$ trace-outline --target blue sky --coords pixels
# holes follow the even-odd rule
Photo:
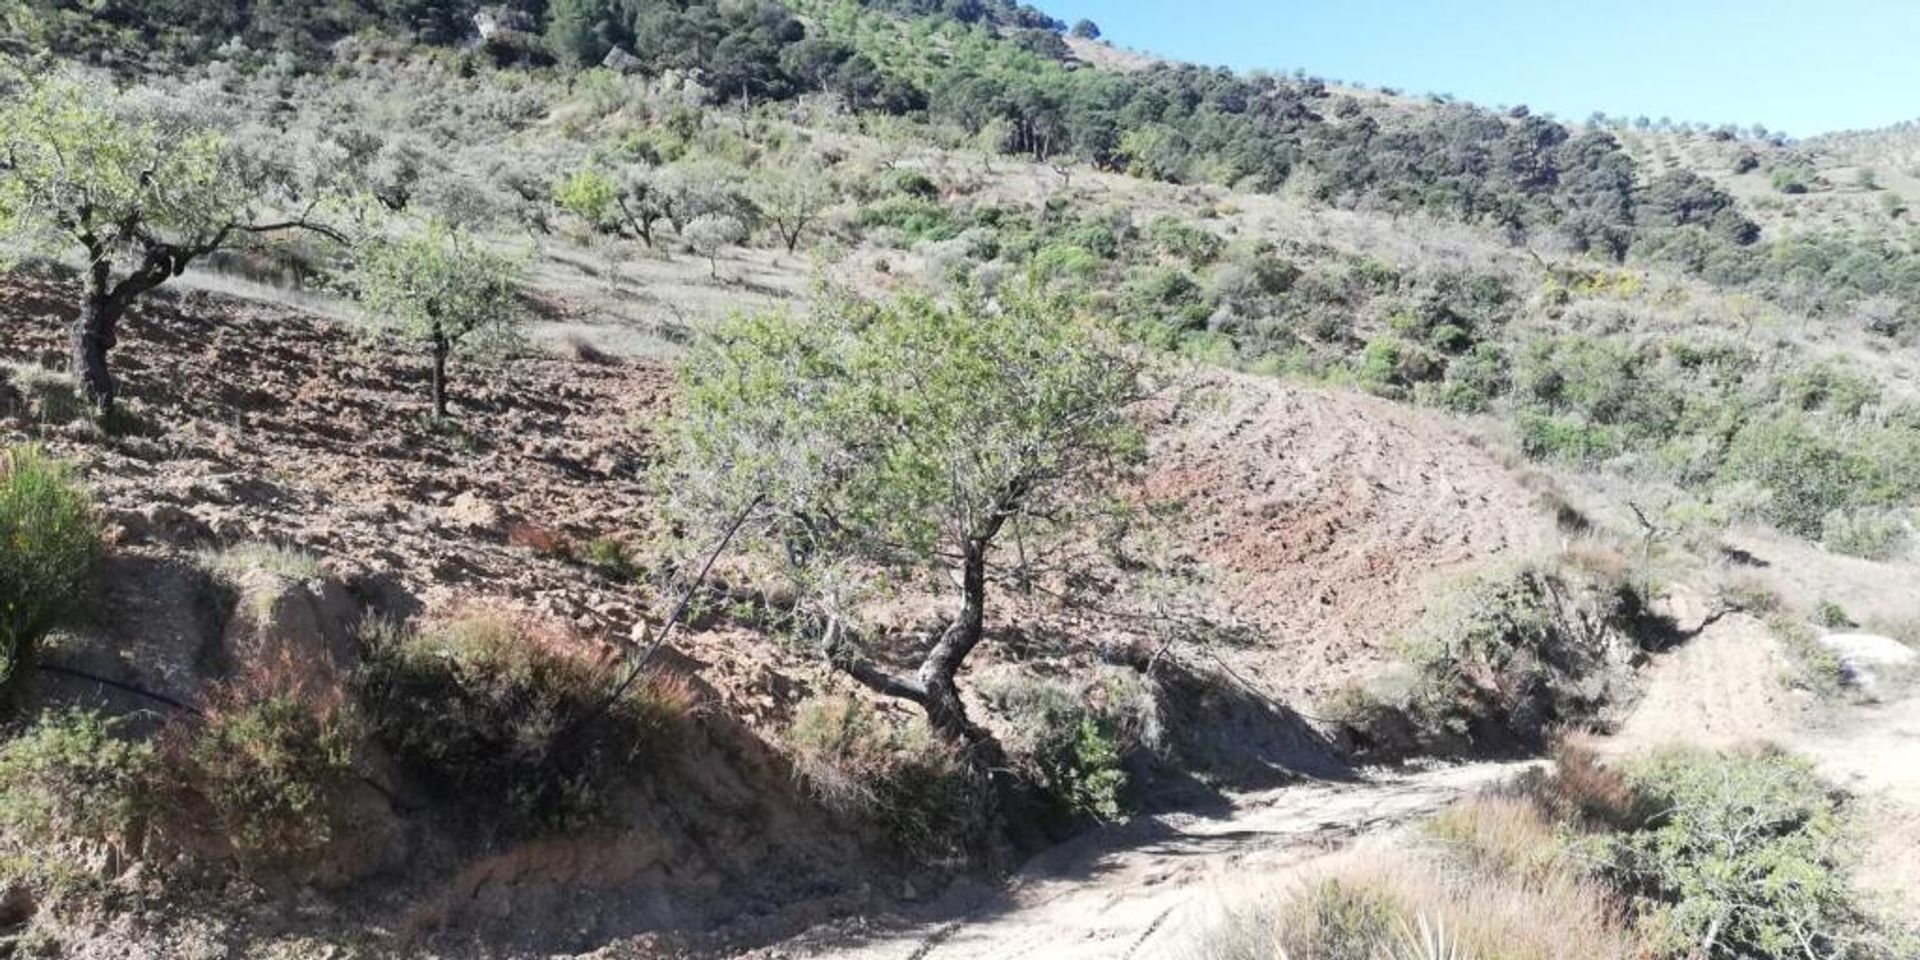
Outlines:
[[[1040,0],[1036,5],[1067,21],[1092,18],[1116,44],[1201,63],[1289,71],[1298,67],[1317,75],[1420,92],[1446,92],[1486,105],[1524,103],[1567,120],[1583,120],[1593,112],[1748,125],[1758,122],[1797,136],[1886,125],[1920,117],[1920,0],[1308,0]]]

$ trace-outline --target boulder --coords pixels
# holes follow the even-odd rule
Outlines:
[[[1845,679],[1868,695],[1876,698],[1883,693],[1888,682],[1896,676],[1920,669],[1920,652],[1892,638],[1862,633],[1838,633],[1821,638],[1820,643],[1837,657]]]
[[[644,64],[637,56],[622,48],[616,46],[608,52],[601,65],[620,74],[627,75],[638,73],[642,71]]]
[[[460,494],[444,509],[442,514],[446,523],[456,528],[474,532],[496,533],[502,531],[506,522],[505,511],[498,505],[479,496],[471,490]]]

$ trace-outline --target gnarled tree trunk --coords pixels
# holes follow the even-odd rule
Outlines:
[[[447,382],[447,366],[451,348],[451,344],[444,333],[436,331],[433,337],[431,389],[433,405],[436,419],[445,420],[448,415]]]
[[[103,420],[112,413],[116,389],[109,367],[109,353],[117,343],[118,323],[125,309],[124,302],[109,289],[110,269],[105,262],[97,262],[88,270],[83,308],[71,327],[72,368],[79,381],[82,394],[96,418]]]

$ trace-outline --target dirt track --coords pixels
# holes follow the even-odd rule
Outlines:
[[[916,912],[825,926],[781,945],[739,955],[742,960],[841,958],[848,960],[1111,960],[1174,956],[1213,915],[1226,894],[1246,891],[1361,835],[1386,832],[1526,769],[1529,764],[1476,764],[1346,783],[1315,783],[1244,795],[1219,812],[1155,815],[1087,835],[1035,857],[1004,890],[962,886]]]

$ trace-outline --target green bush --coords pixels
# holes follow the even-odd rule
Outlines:
[[[37,447],[15,447],[0,455],[0,695],[30,666],[38,642],[63,618],[83,601],[91,572],[101,553],[101,526],[89,496],[68,468],[43,454]]]
[[[1906,955],[1861,907],[1848,881],[1850,830],[1841,794],[1820,780],[1806,761],[1767,753],[1710,754],[1681,752],[1661,755],[1631,770],[1628,780],[1646,817],[1643,826],[1605,841],[1601,873],[1629,896],[1653,945],[1665,956],[1715,958],[1889,958]]]
[[[1398,668],[1370,689],[1344,691],[1334,708],[1359,748],[1392,756],[1414,751],[1447,755],[1522,745],[1540,746],[1555,728],[1593,718],[1607,700],[1610,637],[1635,604],[1626,585],[1613,576],[1586,572],[1576,568],[1524,565],[1505,572],[1478,576],[1442,599],[1418,627],[1400,640]]]
[[[688,709],[688,694],[670,681],[648,677],[611,705],[607,701],[623,674],[620,662],[583,651],[576,639],[529,622],[485,613],[466,616],[421,631],[370,628],[365,658],[355,682],[359,705],[375,738],[439,800],[467,810],[475,819],[511,836],[577,829],[601,820],[613,789],[651,752],[663,748],[666,734]]]
[[[1381,337],[1368,343],[1362,355],[1357,375],[1361,384],[1378,393],[1401,398],[1414,386],[1438,380],[1444,374],[1445,366],[1442,360],[1426,348],[1392,337]]]
[[[339,791],[355,777],[355,749],[362,733],[352,709],[336,697],[309,693],[291,684],[270,682],[231,686],[212,697],[199,723],[182,733],[180,749],[185,763],[176,767],[211,808],[225,836],[244,860],[259,862],[298,861],[326,846],[337,826],[332,810]]]
[[[1004,720],[1010,730],[1004,739],[1011,756],[1061,817],[1071,820],[1109,821],[1122,816],[1127,777],[1122,765],[1123,753],[1157,739],[1155,708],[1151,690],[1122,690],[1114,680],[1084,690],[1020,673],[982,680],[981,694],[989,709]]]
[[[616,539],[605,537],[592,539],[586,546],[583,557],[586,563],[614,580],[633,580],[639,572],[624,543]]]
[[[838,814],[877,820],[905,853],[935,859],[968,856],[970,837],[979,836],[984,797],[960,756],[933,736],[923,721],[917,719],[904,725],[894,725],[862,700],[845,696],[819,696],[801,703],[787,735],[798,773],[816,798]]]
[[[1625,449],[1626,443],[1621,430],[1613,426],[1589,424],[1572,417],[1550,415],[1527,411],[1519,416],[1517,422],[1521,449],[1529,457],[1542,460],[1559,460],[1577,463],[1596,463],[1617,456]]]
[[[956,224],[948,211],[936,200],[907,196],[893,196],[860,209],[858,218],[859,224],[866,229],[885,227],[899,230],[906,245],[911,246],[924,242],[938,242],[952,239],[960,234],[960,226]]]
[[[111,721],[92,711],[47,712],[22,734],[0,746],[0,825],[8,834],[39,846],[74,839],[137,848],[147,818],[157,804],[162,766],[153,745],[115,737]]]
[[[1822,520],[1821,545],[1833,553],[1875,560],[1891,560],[1902,552],[1908,542],[1908,523],[1899,512],[1882,510],[1858,509],[1831,512]]]
[[[1146,231],[1147,238],[1163,253],[1181,258],[1196,266],[1208,264],[1217,259],[1224,247],[1224,241],[1216,234],[1171,216],[1160,216],[1150,223]]]
[[[1768,520],[1788,531],[1807,537],[1820,537],[1828,514],[1854,505],[1880,482],[1873,464],[1845,446],[1836,432],[1802,416],[1755,417],[1735,434],[1728,448],[1723,476],[1727,479],[1751,481],[1773,494],[1763,511]]]

